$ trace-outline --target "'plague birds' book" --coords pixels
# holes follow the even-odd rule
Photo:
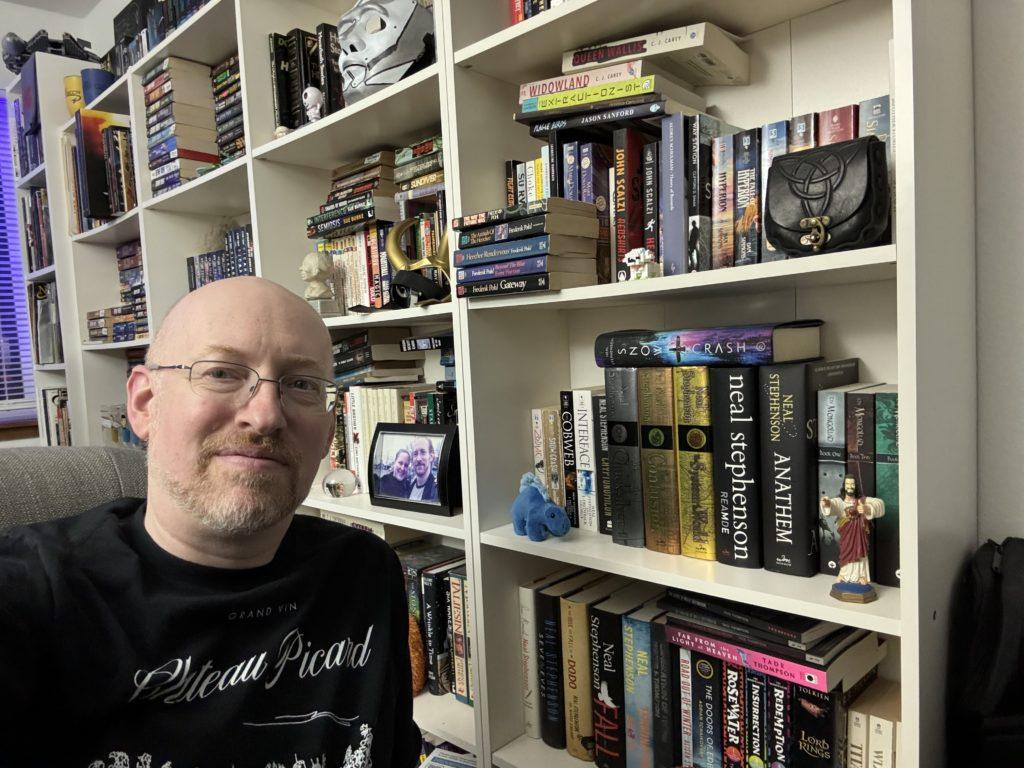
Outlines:
[[[682,554],[699,559],[716,560],[715,541],[713,471],[711,433],[711,407],[708,368],[704,366],[684,366],[672,369],[677,451],[678,488]]]
[[[675,444],[675,426],[673,386],[673,370],[669,368],[644,368],[637,371],[637,386],[640,451],[643,491],[643,517],[646,547],[651,550],[668,554],[682,554],[682,544]]]
[[[595,341],[595,359],[598,367],[621,366],[748,365],[767,365],[816,358],[820,353],[820,320],[805,320],[786,323],[676,330],[672,331],[625,330],[600,334]]]

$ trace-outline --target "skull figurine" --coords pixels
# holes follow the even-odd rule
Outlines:
[[[338,34],[341,51],[339,62],[345,103],[350,104],[427,66],[434,62],[434,46],[432,0],[357,0],[352,9],[341,17],[338,24]]]
[[[302,103],[306,110],[307,117],[311,123],[321,119],[324,102],[323,93],[316,87],[310,86],[305,89],[302,94]]]

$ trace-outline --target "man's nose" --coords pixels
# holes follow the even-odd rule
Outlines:
[[[278,381],[260,379],[256,382],[253,394],[245,404],[238,412],[238,417],[247,425],[251,427],[260,434],[270,434],[283,428],[287,422],[280,396]]]

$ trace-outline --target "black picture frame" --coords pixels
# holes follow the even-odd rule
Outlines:
[[[377,424],[371,441],[366,475],[371,502],[376,505],[442,516],[453,516],[461,505],[461,483],[457,424],[431,425],[381,422]],[[397,472],[395,458],[401,451],[408,454],[404,467]],[[425,461],[429,462],[427,480],[420,484],[416,479],[425,475],[420,471]],[[422,499],[411,498],[418,492],[425,495]]]

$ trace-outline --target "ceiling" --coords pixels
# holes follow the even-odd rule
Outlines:
[[[7,0],[14,4],[46,11],[58,13],[73,17],[83,18],[98,4],[100,0]]]

